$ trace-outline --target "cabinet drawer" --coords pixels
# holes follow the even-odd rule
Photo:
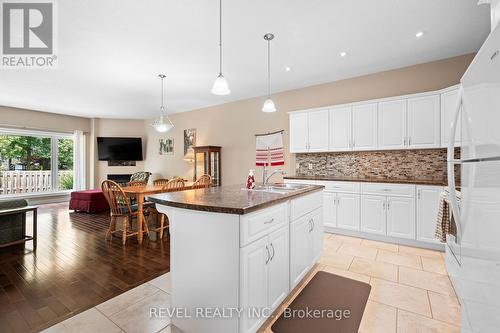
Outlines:
[[[325,186],[325,191],[336,192],[360,193],[360,183],[354,182],[332,181],[317,181],[316,185],[321,185]]]
[[[377,195],[396,196],[400,196],[415,197],[415,185],[407,184],[395,184],[373,183],[365,183],[361,185],[361,194]]]
[[[323,198],[323,191],[318,191],[311,194],[291,200],[290,219],[294,220],[322,206]]]
[[[286,224],[288,220],[287,217],[287,203],[283,203],[269,208],[246,215],[243,215],[240,219],[240,247],[244,246],[266,235],[272,231]]]

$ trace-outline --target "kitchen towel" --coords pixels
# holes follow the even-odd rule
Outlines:
[[[456,228],[455,223],[452,212],[450,208],[449,197],[450,193],[446,190],[441,193],[440,198],[438,212],[435,234],[435,237],[442,242],[446,242],[446,235],[449,234],[456,235]],[[460,192],[457,191],[456,194],[457,201],[460,202],[461,196]]]
[[[284,165],[284,158],[283,135],[283,131],[273,133],[260,135],[256,135],[256,166],[270,166]]]

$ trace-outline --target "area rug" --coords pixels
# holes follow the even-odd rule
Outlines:
[[[318,271],[315,275],[288,307],[284,311],[271,328],[274,333],[352,333],[357,333],[368,298],[371,288],[369,284],[346,278],[322,271]]]

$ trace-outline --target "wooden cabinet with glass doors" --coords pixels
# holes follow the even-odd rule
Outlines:
[[[194,148],[194,178],[198,179],[201,175],[206,174],[210,175],[212,178],[212,186],[221,186],[221,146],[199,146]]]

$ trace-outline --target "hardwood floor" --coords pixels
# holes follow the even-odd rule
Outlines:
[[[32,242],[28,243],[25,248],[5,248],[0,253],[0,332],[35,332],[43,329],[169,271],[169,238],[165,237],[162,242],[146,239],[140,247],[136,239],[130,238],[124,247],[118,237],[111,242],[104,240],[105,232],[109,224],[109,213],[93,215],[68,211],[68,203],[40,206],[38,218],[38,248],[33,252]]]

